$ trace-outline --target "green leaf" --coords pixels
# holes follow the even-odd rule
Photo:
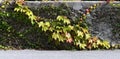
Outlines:
[[[29,12],[24,13],[29,16],[30,15]]]
[[[31,24],[34,25],[36,23],[32,20],[31,19]]]
[[[5,8],[5,5],[2,5],[1,8]]]
[[[46,32],[48,29],[48,27],[42,26],[42,30]]]
[[[38,23],[38,25],[39,27],[44,26],[44,23],[42,21]]]
[[[46,24],[49,28],[50,26],[50,22],[45,22],[45,26]]]
[[[74,29],[74,26],[69,25],[68,27],[72,30]]]
[[[69,24],[70,24],[70,23],[69,19],[64,19],[64,21],[63,19],[64,23]]]
[[[98,46],[95,42],[94,44],[93,42],[92,47],[97,48],[98,48]]]
[[[63,17],[62,16],[58,16],[57,19],[57,20],[61,21],[59,20],[63,20]]]
[[[103,46],[107,49],[111,48],[110,47],[110,45],[108,41],[104,40],[103,42]]]
[[[102,42],[99,40],[97,40],[97,45],[102,45]]]
[[[87,44],[81,43],[80,42],[79,46],[81,49],[85,49],[86,45]]]
[[[84,36],[83,32],[78,30],[77,33],[78,35],[76,36],[80,36],[83,37]]]
[[[18,8],[16,8],[13,10],[18,12],[20,9]]]
[[[85,34],[85,39],[88,39],[92,36],[90,34]]]
[[[54,32],[52,35],[52,39],[53,37],[56,41],[59,35],[58,34]]]
[[[49,29],[52,33],[54,29],[55,28],[51,27]]]
[[[58,39],[60,40],[58,41],[64,42],[65,38],[63,36],[59,35]]]

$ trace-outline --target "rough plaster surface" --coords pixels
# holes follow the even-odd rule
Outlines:
[[[93,51],[63,51],[65,50],[61,51],[43,51],[29,50],[18,50],[20,51],[16,50],[14,50],[10,51],[12,50],[5,51],[1,50],[3,51],[0,51],[0,58],[3,59],[120,59],[120,52],[119,54],[120,50],[106,50],[108,51],[104,50],[106,51],[101,50]]]

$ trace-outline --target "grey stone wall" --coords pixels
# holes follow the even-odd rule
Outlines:
[[[71,7],[76,10],[83,9],[81,8],[86,8],[94,4],[99,3],[105,4],[107,2],[103,1],[90,1],[92,2],[88,1],[72,1],[74,2],[68,1],[64,1],[66,2],[60,1],[55,1],[57,2],[51,1],[46,2],[42,1],[44,2],[36,1],[27,1],[26,0],[25,5],[27,5],[32,8],[33,7],[39,8],[39,6],[46,5],[51,5],[58,6],[62,3],[64,3],[70,7]]]
[[[91,14],[87,15],[87,20],[85,21],[89,23],[87,24],[91,25],[89,26],[90,32],[91,32],[93,36],[98,36],[100,39],[105,40],[105,39],[112,43],[115,42],[115,43],[120,43],[119,40],[120,42],[120,39],[118,38],[117,37],[119,37],[120,37],[120,36],[119,34],[116,38],[114,36],[116,35],[112,33],[113,29],[113,24],[111,24],[111,20],[114,20],[109,17],[113,17],[109,15],[111,14],[107,14],[111,12],[112,11],[108,11],[111,9],[107,9],[108,8],[112,8],[110,6],[106,5],[106,2],[104,1],[74,1],[72,2],[68,1],[62,2],[64,1],[55,1],[57,2],[50,1],[46,2],[34,1],[27,1],[26,0],[25,5],[27,5],[31,8],[35,7],[33,8],[39,8],[40,6],[47,5],[51,5],[58,6],[62,3],[64,3],[68,6],[72,8],[77,11],[81,10],[79,9],[83,9],[83,10],[97,3],[98,3],[102,4],[95,10],[93,10]],[[112,3],[119,4],[120,2],[120,1],[115,1]],[[93,17],[96,16],[98,17]],[[103,16],[105,17],[100,17]],[[106,10],[105,9],[106,7]],[[117,38],[117,41],[116,39]]]

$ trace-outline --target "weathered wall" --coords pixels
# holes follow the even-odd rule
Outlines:
[[[48,2],[32,1],[27,1],[26,0],[25,5],[27,5],[31,8],[39,8],[40,6],[49,5],[59,6],[60,4],[64,3],[68,6],[79,12],[81,12],[80,9],[83,10],[89,7],[94,4],[98,3],[102,4],[95,10],[93,10],[91,14],[87,15],[87,19],[86,21],[88,22],[90,31],[91,32],[93,36],[97,36],[101,39],[103,40],[106,39],[110,41],[112,43],[120,43],[120,39],[119,36],[120,38],[120,33],[116,34],[118,33],[114,34],[113,31],[114,30],[116,30],[114,26],[114,25],[117,21],[118,24],[120,21],[120,16],[119,18],[120,14],[118,13],[117,15],[117,12],[120,12],[120,9],[118,8],[112,8],[111,6],[107,5],[105,1],[86,1],[68,2],[70,1],[66,2],[58,1],[54,2],[50,1]],[[114,1],[116,2],[112,2],[118,4],[120,3],[120,1]],[[74,14],[78,16],[80,16],[75,12],[73,11]],[[77,17],[75,16],[70,16],[73,17]],[[120,32],[120,30],[116,31],[119,32]],[[119,29],[120,29],[120,28],[116,28]]]
[[[92,2],[88,1],[74,1],[72,2],[68,1],[62,2],[64,1],[55,1],[57,2],[50,1],[46,2],[34,1],[27,1],[26,0],[25,5],[28,5],[30,7],[34,7],[38,8],[43,5],[51,5],[58,6],[62,3],[64,3],[68,5],[68,6],[74,8],[72,9],[78,10],[84,8],[86,8],[94,4],[98,3],[102,3],[103,4],[107,2],[103,1],[98,1],[100,2],[96,1],[90,1]]]

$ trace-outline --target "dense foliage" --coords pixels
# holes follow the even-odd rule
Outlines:
[[[71,14],[69,7],[65,6],[65,5],[61,7],[49,6],[44,6],[39,9],[39,15],[36,16],[27,6],[22,5],[22,3],[18,2],[15,3],[15,8],[9,8],[10,4],[9,2],[4,2],[0,9],[0,32],[1,30],[0,37],[0,43],[2,47],[7,46],[6,48],[26,49],[28,48],[28,49],[32,48],[33,49],[71,49],[69,50],[74,49],[109,49],[110,47],[109,42],[103,40],[99,40],[96,36],[92,37],[88,30],[88,27],[86,21],[86,15],[88,14],[99,5],[96,5],[96,4],[87,9],[86,8],[86,13],[82,14],[80,13],[81,16],[74,19],[70,18],[69,15],[70,14]],[[46,11],[46,13],[42,14],[42,11]],[[65,7],[69,8],[67,9],[63,8]]]

